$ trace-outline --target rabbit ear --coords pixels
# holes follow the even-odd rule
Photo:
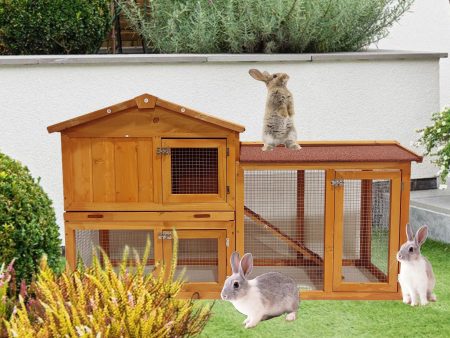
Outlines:
[[[240,264],[240,268],[239,273],[240,271],[241,276],[245,278],[249,276],[252,271],[253,267],[253,261],[252,254],[250,253],[246,253],[242,258]]]
[[[428,226],[426,225],[421,226],[416,233],[416,235],[415,240],[417,245],[420,246],[424,243],[427,237],[428,233]]]
[[[249,72],[250,75],[255,79],[259,81],[262,81],[267,83],[268,79],[270,75],[268,72],[264,71],[264,73],[261,73],[259,70],[255,69],[250,69]]]
[[[412,228],[412,227],[409,223],[406,225],[406,229],[407,239],[409,241],[413,241],[414,239],[414,234]]]
[[[230,259],[232,271],[234,273],[232,274],[239,273],[240,260],[240,256],[238,252],[233,252],[231,255]]]

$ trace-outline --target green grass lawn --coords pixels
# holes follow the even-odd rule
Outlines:
[[[435,292],[438,298],[437,303],[431,303],[425,307],[414,307],[408,306],[399,301],[305,301],[301,302],[297,320],[293,322],[286,322],[284,316],[261,322],[257,327],[250,329],[245,329],[242,324],[246,317],[235,310],[231,303],[223,301],[216,301],[213,310],[213,315],[200,337],[282,337],[286,338],[295,337],[450,337],[450,246],[432,241],[427,241],[422,250],[423,254],[429,258],[433,265],[437,280]]]

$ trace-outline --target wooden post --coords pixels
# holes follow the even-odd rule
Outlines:
[[[65,226],[65,253],[66,259],[68,266],[71,270],[75,270],[76,266],[76,251],[75,234],[75,230],[70,225],[66,223]]]
[[[372,180],[361,180],[361,190],[360,213],[360,254],[359,265],[366,266],[370,266],[371,262],[371,241],[372,219]]]
[[[305,210],[304,206],[305,198],[305,170],[297,170],[297,205],[296,209],[297,213],[296,220],[296,240],[302,245],[304,245],[304,222]],[[300,252],[297,252],[297,258],[298,264],[303,258]]]
[[[109,259],[111,259],[110,252],[110,245],[109,234],[109,230],[99,230],[99,242],[100,246],[102,249],[106,254]],[[100,253],[100,262],[104,263],[103,260],[103,255],[104,254]]]

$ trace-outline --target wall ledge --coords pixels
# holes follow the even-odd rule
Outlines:
[[[251,62],[312,62],[382,60],[434,59],[447,58],[449,54],[442,52],[404,51],[394,50],[387,50],[376,49],[360,52],[331,53],[317,54],[114,54],[74,55],[38,55],[16,56],[0,56],[0,65],[43,65],[76,64],[121,64],[136,63],[140,64],[177,63],[228,63]]]

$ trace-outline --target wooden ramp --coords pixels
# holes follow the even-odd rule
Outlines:
[[[266,230],[270,232],[277,237],[283,241],[289,246],[293,249],[301,254],[305,257],[319,265],[323,265],[323,260],[320,256],[304,246],[300,244],[295,240],[288,235],[284,233],[275,226],[265,219],[260,215],[256,213],[252,210],[245,206],[244,207],[244,214],[260,225]]]

